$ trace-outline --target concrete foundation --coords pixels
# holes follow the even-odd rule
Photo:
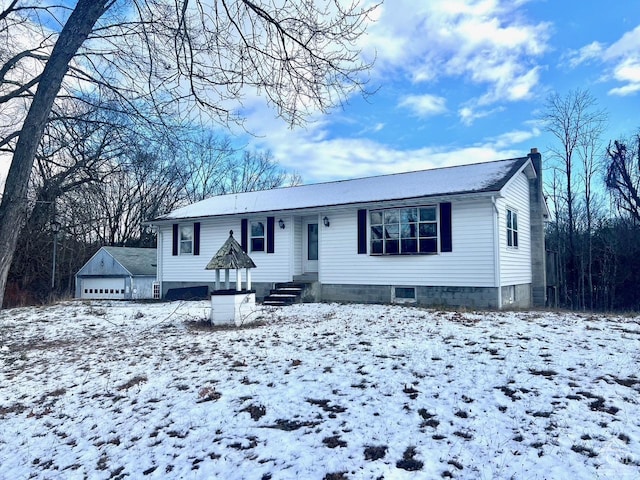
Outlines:
[[[498,288],[490,287],[453,287],[431,286],[416,286],[416,297],[414,305],[432,307],[453,307],[498,309]],[[338,284],[322,284],[315,282],[305,289],[303,301],[308,302],[320,301],[329,302],[343,302],[388,304],[392,302],[392,285],[360,285]],[[532,303],[531,284],[518,285],[502,287],[503,308],[530,308]],[[256,298],[259,302],[267,296],[273,287],[273,283],[260,282],[251,284]],[[169,288],[188,287],[202,284],[186,282],[163,282],[163,295]],[[209,289],[213,289],[212,283]]]
[[[429,306],[483,308],[498,308],[498,293],[497,288],[469,287],[416,286],[416,297],[414,305]],[[322,284],[321,289],[322,301],[373,303],[390,303],[392,299],[392,286],[366,285],[330,285]]]

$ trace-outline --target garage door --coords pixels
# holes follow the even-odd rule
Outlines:
[[[81,298],[86,299],[125,299],[125,282],[124,278],[83,278],[81,286]]]

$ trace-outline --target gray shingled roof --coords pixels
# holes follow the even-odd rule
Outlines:
[[[118,261],[131,275],[151,276],[155,276],[157,271],[157,256],[156,249],[152,248],[115,247],[112,246],[106,246],[102,248]]]
[[[252,259],[242,250],[242,248],[234,238],[233,235],[233,231],[230,231],[230,235],[228,239],[210,261],[205,268],[208,270],[227,269],[256,268],[256,266]]]
[[[380,176],[259,191],[215,196],[179,209],[157,218],[156,221],[179,219],[208,217],[213,216],[291,210],[353,204],[363,204],[371,202],[479,193],[498,192],[519,169],[528,161],[528,156],[498,161]]]

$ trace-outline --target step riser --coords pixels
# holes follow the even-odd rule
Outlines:
[[[295,303],[301,303],[301,297],[305,287],[306,286],[293,282],[287,283],[276,283],[274,289],[270,290],[270,294],[264,298],[263,303],[264,305],[279,306],[286,306]]]

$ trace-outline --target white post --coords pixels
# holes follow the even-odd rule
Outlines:
[[[230,289],[230,280],[229,269],[225,269],[225,289],[228,290]]]
[[[242,290],[241,285],[242,281],[241,280],[241,271],[240,269],[236,269],[236,291],[240,291]]]
[[[250,268],[246,268],[246,288],[247,290],[251,290],[251,273]]]
[[[220,288],[220,271],[221,270],[217,269],[215,271],[215,290],[219,290]]]

